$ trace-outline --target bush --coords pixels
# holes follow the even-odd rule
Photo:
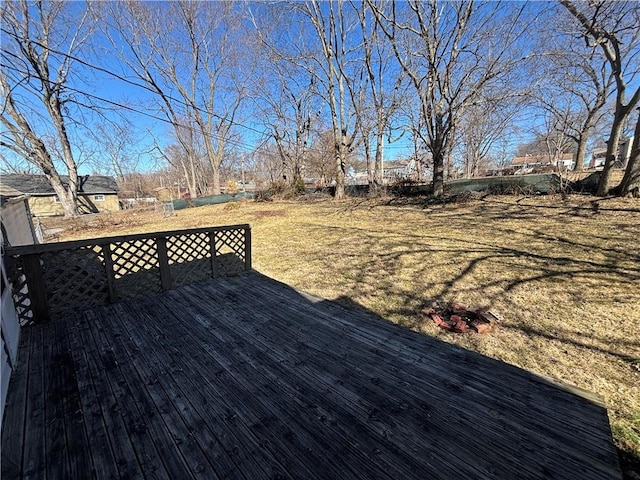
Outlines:
[[[293,190],[295,194],[302,195],[306,193],[306,189],[303,178],[297,178],[293,185]]]

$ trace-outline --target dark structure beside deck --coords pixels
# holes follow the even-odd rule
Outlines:
[[[219,278],[101,307],[23,328],[18,366],[13,375],[2,430],[2,478],[216,478],[375,479],[388,478],[597,479],[621,477],[604,406],[596,396],[565,387],[531,373],[386,322],[365,311],[311,297],[255,272],[228,278]]]

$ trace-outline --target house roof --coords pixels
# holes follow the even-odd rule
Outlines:
[[[533,164],[548,164],[552,163],[557,160],[558,161],[573,160],[573,153],[564,153],[559,155],[555,158],[549,155],[528,155],[521,157],[515,157],[512,162],[512,165]]]
[[[32,195],[56,195],[47,178],[43,175],[8,174],[0,176],[0,184],[4,195],[5,190],[8,192],[13,191],[15,195],[7,195],[12,196],[25,194]],[[114,178],[110,176],[90,176],[79,176],[79,182],[78,193],[83,194],[116,194],[118,191],[118,187]],[[68,176],[60,176],[64,185],[68,184]]]
[[[5,184],[4,182],[0,182],[0,197],[5,198],[18,197],[23,195],[23,193],[10,186]]]
[[[16,202],[24,201],[29,196],[24,195],[20,192],[9,186],[2,183],[0,183],[0,206],[4,207],[7,204],[18,203]]]

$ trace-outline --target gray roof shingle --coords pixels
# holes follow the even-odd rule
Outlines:
[[[36,195],[54,195],[55,193],[47,178],[43,175],[6,174],[0,177],[0,183],[4,187],[8,187],[16,191],[21,194]],[[90,176],[79,176],[79,184],[78,193],[91,194],[116,194],[118,191],[118,187],[114,178],[110,176]],[[60,176],[64,185],[68,185],[68,176]]]

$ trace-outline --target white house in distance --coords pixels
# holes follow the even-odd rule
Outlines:
[[[555,155],[528,155],[521,157],[515,157],[512,162],[512,167],[516,174],[524,174],[531,173],[535,170],[572,170],[575,163],[574,154],[570,153],[563,153]]]
[[[391,184],[399,181],[417,179],[417,172],[416,163],[414,159],[409,160],[397,160],[385,162],[383,166],[383,179],[385,184]],[[368,175],[366,171],[358,171],[349,174],[348,182],[353,185],[366,185],[368,182]]]
[[[617,161],[620,167],[625,168],[630,157],[634,138],[633,136],[628,139],[620,142],[620,145],[618,150]],[[600,169],[604,168],[606,156],[606,148],[598,148],[593,150],[592,158],[589,164],[589,168],[594,169]]]

